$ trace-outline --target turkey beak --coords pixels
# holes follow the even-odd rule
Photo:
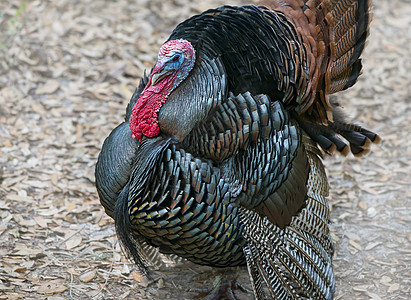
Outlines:
[[[174,71],[171,69],[165,69],[163,66],[159,71],[153,74],[152,73],[151,80],[151,84],[154,86],[159,83],[162,79],[172,73]]]

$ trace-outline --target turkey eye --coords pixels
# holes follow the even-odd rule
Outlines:
[[[180,56],[179,55],[175,55],[172,60],[172,62],[177,62],[179,60]]]

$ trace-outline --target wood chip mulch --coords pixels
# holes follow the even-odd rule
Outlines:
[[[94,166],[102,143],[111,130],[122,121],[127,103],[144,70],[151,68],[159,48],[177,24],[192,15],[226,3],[244,5],[244,1],[138,0],[103,1],[69,0],[52,1],[42,0],[28,1],[10,0],[0,2],[0,299],[192,299],[200,289],[211,285],[213,269],[189,264],[156,272],[153,281],[146,281],[122,254],[115,234],[112,220],[103,213],[94,185]],[[332,230],[336,246],[334,262],[336,277],[336,299],[410,299],[411,295],[411,136],[411,6],[408,0],[374,0],[374,15],[368,45],[364,54],[364,74],[353,88],[339,95],[339,99],[352,118],[381,135],[382,143],[373,147],[370,154],[362,158],[336,156],[325,160],[331,186]],[[247,273],[243,270],[239,275],[239,281],[249,288]],[[239,299],[250,299],[252,294],[236,291]]]

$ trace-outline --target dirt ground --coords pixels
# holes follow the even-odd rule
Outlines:
[[[211,281],[203,273],[209,274],[211,269],[188,264],[155,272],[155,280],[147,282],[122,255],[115,235],[113,223],[104,213],[99,203],[94,184],[94,166],[102,143],[111,130],[122,121],[126,105],[145,68],[150,68],[155,60],[157,51],[177,24],[192,15],[224,3],[239,4],[243,1],[133,0],[90,0],[28,1],[0,1],[0,299],[192,299],[196,294],[192,289],[208,287]],[[334,263],[336,278],[336,299],[411,299],[411,207],[410,203],[411,165],[411,4],[408,0],[374,0],[374,14],[368,46],[364,54],[364,74],[353,88],[339,95],[342,103],[352,117],[381,135],[382,143],[373,147],[369,155],[360,159],[350,156],[325,158],[331,187],[332,228],[336,249]],[[246,271],[240,271],[239,280],[247,285],[248,279]],[[252,295],[237,291],[239,299],[251,299]]]

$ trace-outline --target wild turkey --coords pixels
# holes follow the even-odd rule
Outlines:
[[[247,265],[255,297],[264,300],[267,289],[273,298],[283,299],[296,298],[331,299],[334,292],[334,279],[332,267],[333,244],[329,232],[328,184],[321,158],[323,152],[332,154],[335,150],[347,155],[349,146],[354,156],[367,152],[370,143],[380,140],[375,133],[346,122],[337,104],[329,101],[329,95],[352,86],[361,72],[360,54],[363,50],[369,27],[369,1],[355,0],[277,0],[262,6],[223,7],[209,10],[178,25],[161,49],[151,75],[142,79],[127,108],[125,121],[112,131],[104,143],[96,167],[96,184],[100,199],[108,215],[114,218],[119,238],[142,272],[149,275],[142,247],[146,245],[157,248],[161,253],[177,255],[199,264],[220,267]]]

